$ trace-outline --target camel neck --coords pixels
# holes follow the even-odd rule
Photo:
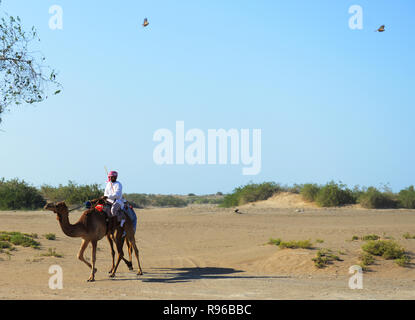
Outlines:
[[[64,214],[62,214],[59,218],[59,222],[62,230],[64,234],[70,237],[80,237],[85,234],[84,230],[83,225],[79,222],[75,224],[70,224],[68,216],[68,213]]]

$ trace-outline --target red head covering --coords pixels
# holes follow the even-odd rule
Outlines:
[[[108,175],[108,181],[111,181],[111,177],[118,177],[118,173],[115,171],[110,171]]]

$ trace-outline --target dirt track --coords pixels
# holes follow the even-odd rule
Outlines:
[[[122,263],[116,278],[112,280],[108,276],[111,260],[106,238],[99,242],[96,283],[86,283],[90,271],[76,256],[81,240],[76,238],[69,238],[63,234],[53,213],[44,211],[32,212],[0,212],[0,230],[39,234],[42,250],[18,247],[9,260],[5,254],[0,254],[0,299],[241,299],[415,299],[415,271],[413,263],[409,268],[398,267],[394,262],[378,259],[370,272],[364,274],[364,290],[349,290],[349,267],[357,263],[362,241],[350,241],[353,235],[377,234],[394,238],[411,253],[415,253],[415,240],[406,240],[401,237],[406,232],[415,234],[415,211],[405,210],[320,209],[308,208],[301,212],[290,209],[250,206],[241,209],[242,214],[235,214],[232,210],[206,206],[197,206],[181,209],[153,209],[137,210],[139,222],[136,238],[138,242],[144,275],[139,277]],[[327,248],[342,252],[342,262],[336,262],[324,269],[317,269],[312,262],[317,250],[283,249],[266,244],[271,237],[286,240],[311,240],[316,248]],[[55,263],[63,268],[63,290],[51,290],[48,286],[49,277],[48,268]],[[57,252],[63,254],[63,258],[39,256],[49,248],[56,248]],[[47,240],[42,236],[46,233],[56,233],[56,241]],[[70,214],[70,220],[73,224],[80,216],[79,212]],[[323,239],[324,243],[316,243],[316,239]],[[88,249],[87,258],[91,255]]]

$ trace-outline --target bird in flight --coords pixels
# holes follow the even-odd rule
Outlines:
[[[381,27],[374,31],[377,32],[384,32],[385,30],[385,25],[381,25],[383,26],[379,26]]]
[[[143,24],[142,23],[143,27],[147,27],[149,24],[148,20],[149,19],[145,18]]]

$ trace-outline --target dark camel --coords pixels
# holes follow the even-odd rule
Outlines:
[[[111,277],[115,276],[116,268],[121,260],[123,259],[131,271],[132,267],[132,263],[124,259],[122,247],[124,240],[122,236],[125,227],[126,237],[133,247],[138,261],[138,275],[142,275],[138,254],[138,250],[135,243],[134,232],[131,220],[127,218],[123,229],[118,225],[112,228],[107,228],[106,219],[105,215],[101,213],[94,207],[84,212],[76,224],[70,224],[68,216],[69,212],[65,202],[59,202],[55,204],[51,203],[47,204],[44,209],[52,211],[57,214],[57,218],[63,232],[70,237],[81,237],[82,241],[80,249],[78,253],[78,259],[85,263],[91,270],[91,274],[87,282],[95,282],[95,274],[97,270],[95,267],[97,242],[106,236],[111,246],[113,261],[113,266],[111,270]],[[84,252],[90,242],[92,246],[91,264],[86,261],[84,257]],[[115,268],[114,265],[114,257],[115,253],[113,249],[112,239],[115,239],[118,252],[118,260]]]

